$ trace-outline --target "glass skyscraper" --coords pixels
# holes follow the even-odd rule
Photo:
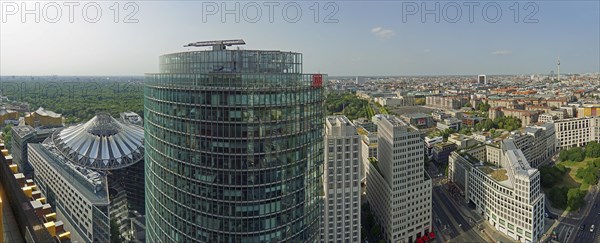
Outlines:
[[[147,74],[145,82],[145,135],[147,240],[151,242],[279,242],[312,242],[319,239],[320,216],[320,197],[322,191],[323,135],[324,120],[323,107],[324,95],[322,85],[327,76],[318,74],[302,74],[302,54],[293,52],[226,49],[222,46],[213,46],[214,50],[183,52],[160,56],[160,73]]]

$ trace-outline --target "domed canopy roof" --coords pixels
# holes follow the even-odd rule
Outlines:
[[[52,137],[53,143],[63,156],[67,158],[73,163],[92,168],[106,170],[117,169],[125,167],[135,163],[143,159],[143,141],[144,133],[142,128],[134,125],[121,123],[107,114],[99,114],[86,123],[68,127],[55,132]]]

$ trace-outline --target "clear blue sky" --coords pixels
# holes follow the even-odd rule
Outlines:
[[[496,5],[488,5],[486,19],[483,10],[484,2],[474,7],[473,22],[469,22],[469,7],[466,2],[430,1],[425,2],[375,1],[355,1],[337,2],[325,9],[325,2],[321,2],[318,23],[314,22],[315,11],[310,8],[316,1],[297,1],[303,14],[295,24],[283,19],[283,2],[274,7],[273,23],[269,22],[269,7],[262,2],[257,2],[263,13],[258,23],[247,22],[255,17],[256,6],[243,1],[213,2],[187,1],[135,1],[138,10],[134,17],[139,23],[123,23],[123,19],[134,7],[124,10],[124,2],[120,3],[119,23],[114,23],[115,11],[111,10],[114,1],[97,2],[103,13],[97,23],[89,23],[82,16],[84,2],[74,8],[73,23],[69,22],[69,6],[40,3],[40,23],[35,22],[35,14],[26,15],[26,24],[21,19],[22,4],[16,1],[19,10],[3,1],[0,28],[0,75],[139,75],[158,71],[158,55],[187,50],[181,46],[190,42],[205,40],[242,38],[247,42],[246,49],[274,49],[304,53],[304,71],[327,73],[331,75],[388,75],[495,74],[546,74],[556,69],[556,58],[560,56],[562,73],[600,72],[600,0],[588,1],[538,1],[525,9],[526,2],[519,2],[519,14],[513,10],[515,1],[488,2]],[[240,22],[236,23],[233,15],[227,15],[225,22],[221,20],[222,3],[233,9],[236,3],[240,3]],[[434,10],[436,2],[440,4],[439,23],[435,22],[435,14],[427,14],[424,24],[421,18],[422,6]],[[335,7],[339,8],[334,17],[339,23],[324,23],[324,19]],[[216,4],[220,9],[213,15],[208,15],[204,8],[208,9]],[[57,23],[51,23],[59,7],[63,13]],[[288,20],[295,17],[294,6],[288,5]],[[90,7],[86,16],[92,20],[95,16],[95,9]],[[538,10],[528,22],[537,19],[537,23],[525,23],[528,14],[533,12]],[[498,5],[502,11],[497,22],[493,23]],[[457,6],[462,11],[456,23],[450,23],[456,16]],[[416,14],[408,15],[406,12],[417,6]],[[28,3],[28,9],[36,9],[33,4]]]

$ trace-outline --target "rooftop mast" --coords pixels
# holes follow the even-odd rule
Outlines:
[[[241,39],[237,39],[233,40],[223,40],[205,41],[190,43],[184,46],[185,47],[195,47],[212,46],[214,51],[215,50],[225,50],[227,46],[238,45],[245,45],[246,43]]]

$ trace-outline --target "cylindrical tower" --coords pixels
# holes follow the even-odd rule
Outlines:
[[[322,192],[323,134],[323,75],[302,75],[302,54],[277,51],[231,50],[216,48],[212,50],[169,54],[160,57],[160,74],[147,74],[145,84],[145,135],[147,240],[151,242],[189,242],[193,241],[210,242],[308,242],[317,240],[320,226],[320,196]]]

